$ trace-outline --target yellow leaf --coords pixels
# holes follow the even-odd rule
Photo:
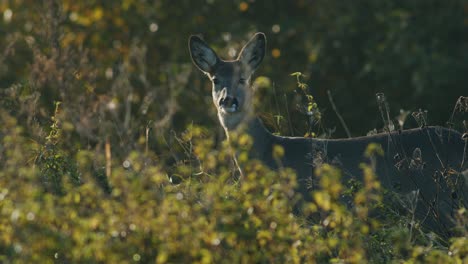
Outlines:
[[[102,8],[100,7],[98,7],[94,9],[92,15],[94,21],[98,21],[102,19],[104,13]]]
[[[249,7],[248,3],[244,2],[241,2],[239,5],[239,10],[243,12],[247,11]]]
[[[274,48],[272,51],[272,54],[273,58],[279,58],[281,56],[281,52],[278,48]]]

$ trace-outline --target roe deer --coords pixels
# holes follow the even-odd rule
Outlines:
[[[454,214],[457,208],[467,207],[467,185],[461,173],[466,168],[464,164],[466,145],[459,132],[440,127],[426,127],[347,139],[325,139],[276,136],[267,131],[259,118],[254,115],[253,99],[254,91],[250,84],[252,75],[264,58],[267,39],[263,33],[256,33],[248,43],[244,46],[236,60],[230,61],[221,60],[214,51],[199,37],[191,36],[189,40],[189,49],[193,63],[211,79],[213,102],[217,109],[219,120],[226,133],[228,140],[232,140],[229,134],[242,132],[249,134],[254,141],[249,154],[250,158],[258,159],[271,168],[278,168],[278,163],[272,156],[272,149],[276,144],[284,148],[284,156],[280,162],[281,166],[292,168],[296,171],[300,191],[304,197],[310,197],[308,184],[313,176],[314,161],[318,159],[342,168],[344,182],[353,179],[362,180],[362,172],[358,165],[365,160],[363,154],[369,143],[380,143],[385,153],[384,157],[377,158],[376,175],[384,188],[402,194],[416,193],[418,196],[416,216],[434,231],[445,236],[454,223]]]

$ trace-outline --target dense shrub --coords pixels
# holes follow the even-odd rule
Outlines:
[[[466,237],[453,238],[448,249],[439,244],[438,240],[424,234],[412,234],[395,220],[382,222],[369,216],[368,211],[382,206],[379,188],[370,166],[363,165],[366,181],[353,194],[355,205],[351,210],[338,199],[344,188],[339,180],[340,172],[326,164],[317,170],[320,188],[312,193],[314,203],[302,204],[303,212],[319,214],[319,219],[309,219],[293,214],[298,198],[294,191],[296,184],[294,173],[289,168],[273,172],[256,161],[245,162],[244,179],[240,182],[233,181],[228,153],[211,149],[211,139],[204,139],[203,129],[193,128],[186,132],[182,143],[192,144],[196,166],[177,166],[177,174],[184,180],[174,185],[163,166],[148,162],[148,156],[138,151],[131,152],[122,165],[116,158],[109,161],[113,164],[106,180],[110,186],[109,193],[102,186],[92,165],[95,155],[88,151],[80,151],[75,156],[56,155],[47,159],[36,159],[34,150],[38,146],[30,143],[23,128],[18,125],[12,116],[2,111],[2,138],[0,182],[0,257],[3,262],[27,263],[71,262],[76,263],[179,262],[222,263],[243,262],[343,262],[360,263],[365,260],[378,262],[394,260],[421,261],[462,261],[468,257]],[[60,192],[50,192],[47,181],[40,177],[46,166],[55,166],[55,171],[65,174],[60,179]],[[80,182],[77,186],[74,176],[63,172],[73,163],[80,172]],[[61,145],[59,136],[55,145]]]
[[[458,0],[442,6],[434,1],[358,1],[352,4],[341,1],[234,1],[222,4],[218,1],[93,1],[15,0],[0,2],[0,110],[0,263],[127,263],[131,262],[210,263],[297,263],[352,262],[463,263],[468,261],[467,211],[459,211],[459,233],[446,241],[416,225],[408,226],[411,216],[403,215],[387,205],[370,166],[364,163],[365,183],[349,183],[351,191],[339,181],[340,172],[327,164],[316,171],[319,181],[318,187],[311,195],[312,203],[305,203],[294,190],[297,185],[293,171],[284,168],[274,172],[243,155],[244,178],[240,180],[231,159],[231,153],[216,122],[208,85],[200,74],[192,74],[186,41],[189,34],[202,33],[226,59],[242,44],[240,40],[255,31],[267,32],[269,53],[256,81],[259,109],[271,113],[265,120],[276,133],[315,136],[326,131],[318,120],[334,122],[324,96],[329,88],[345,119],[360,134],[375,126],[372,108],[377,108],[372,98],[376,91],[384,90],[394,105],[418,108],[425,102],[433,110],[429,115],[440,123],[448,119],[445,114],[466,86],[466,44],[466,2]],[[466,98],[461,98],[454,113],[467,112]],[[356,206],[348,207],[337,197],[344,192]],[[299,113],[301,109],[314,110],[314,122]],[[306,75],[295,73],[299,90],[289,72],[306,71]],[[324,104],[324,115],[317,109]]]

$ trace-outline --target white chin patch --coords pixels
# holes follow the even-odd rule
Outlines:
[[[223,107],[221,108],[223,112],[228,113],[234,113],[238,112],[238,106],[235,104],[234,104],[230,107]]]

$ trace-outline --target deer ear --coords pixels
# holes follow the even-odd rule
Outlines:
[[[206,73],[212,73],[215,67],[219,60],[218,56],[216,54],[202,39],[197,36],[191,36],[189,39],[189,49],[192,60],[195,65],[202,71]]]
[[[243,48],[238,58],[243,64],[249,65],[252,70],[255,70],[259,66],[263,59],[265,54],[266,44],[266,37],[264,33],[259,32],[255,34],[252,38]]]

